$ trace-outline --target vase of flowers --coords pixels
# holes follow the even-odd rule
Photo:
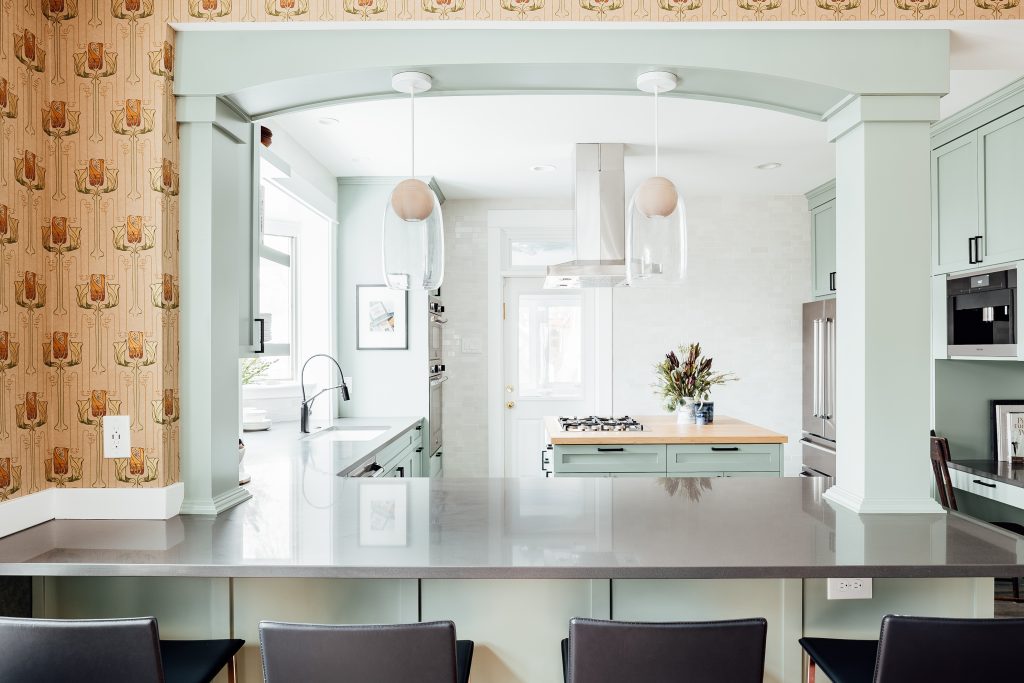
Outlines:
[[[699,342],[678,347],[678,352],[670,351],[656,366],[657,380],[654,386],[663,400],[666,410],[676,413],[680,422],[695,423],[695,406],[709,399],[712,387],[739,379],[734,374],[713,370],[713,358],[703,355]]]

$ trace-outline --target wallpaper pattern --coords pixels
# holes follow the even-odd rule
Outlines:
[[[50,487],[162,486],[178,480],[178,150],[172,93],[174,37],[168,23],[182,21],[345,21],[400,20],[656,21],[1021,19],[1020,0],[80,0],[0,0],[0,502]],[[133,445],[130,458],[107,460],[100,458],[100,419],[107,414],[130,414]]]

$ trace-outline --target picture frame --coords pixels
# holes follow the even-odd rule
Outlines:
[[[409,342],[408,319],[408,291],[391,289],[384,285],[356,285],[356,350],[407,350]]]
[[[392,547],[408,545],[408,489],[404,483],[392,484],[364,482],[359,488],[359,545],[370,547],[388,546]]]
[[[1016,458],[1020,461],[1024,461],[1024,399],[1018,400],[991,400],[991,451],[996,461],[1011,462]]]

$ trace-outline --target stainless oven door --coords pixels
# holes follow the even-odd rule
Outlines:
[[[443,398],[443,384],[448,377],[441,375],[437,375],[430,378],[428,418],[429,422],[429,445],[428,452],[432,454],[442,447]]]
[[[429,360],[432,362],[440,362],[442,358],[443,342],[443,323],[432,315],[429,325]]]

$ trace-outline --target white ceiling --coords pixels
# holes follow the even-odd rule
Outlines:
[[[597,95],[499,95],[463,97],[424,97],[417,100],[417,174],[434,176],[448,198],[542,197],[571,199],[573,146],[578,142],[625,142],[627,193],[653,171],[653,102],[649,96]],[[676,98],[661,99],[661,172],[681,186],[685,195],[740,194],[802,194],[834,176],[834,152],[823,123],[773,111],[731,104]],[[276,117],[272,125],[287,132],[336,176],[397,176],[409,174],[409,105],[404,99],[340,104]],[[1024,68],[979,69],[978,62],[951,72],[951,93],[941,100],[944,118],[1024,75]],[[782,168],[768,171],[753,168],[765,162],[782,162]],[[529,167],[540,164],[555,166],[554,172],[537,173]],[[327,127],[318,122],[325,118],[336,118],[339,124]]]

